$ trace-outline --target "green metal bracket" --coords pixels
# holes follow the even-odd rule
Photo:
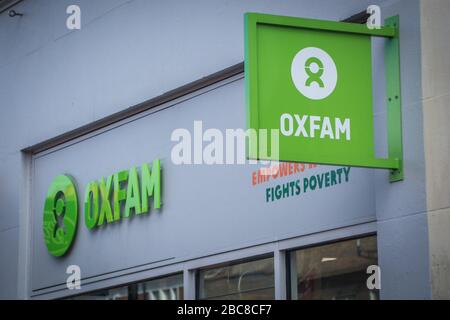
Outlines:
[[[386,19],[384,25],[396,29],[395,36],[386,39],[385,50],[385,75],[386,79],[387,109],[388,148],[389,159],[396,159],[399,165],[397,169],[390,170],[390,182],[400,181],[404,179],[403,164],[402,128],[401,96],[400,63],[399,38],[399,16],[394,16]]]

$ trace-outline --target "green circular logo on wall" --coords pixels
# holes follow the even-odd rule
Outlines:
[[[43,224],[43,231],[45,243],[50,254],[57,257],[63,256],[69,249],[74,239],[76,233],[78,217],[78,202],[76,189],[73,180],[69,176],[63,175],[58,175],[53,181],[47,193],[44,207]]]

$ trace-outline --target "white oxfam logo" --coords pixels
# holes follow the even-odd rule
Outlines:
[[[293,83],[299,92],[306,97],[313,100],[321,100],[329,96],[334,91],[337,81],[337,70],[334,62],[330,55],[321,49],[313,47],[308,47],[299,51],[294,58],[291,65],[291,75]]]

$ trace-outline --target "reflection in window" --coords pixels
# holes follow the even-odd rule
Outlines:
[[[97,291],[75,297],[71,299],[84,300],[183,300],[183,278],[182,274],[178,274],[170,276],[132,284],[121,287]]]
[[[257,260],[199,271],[199,299],[234,299],[249,300],[274,299],[274,272],[273,257],[269,258]]]
[[[375,300],[379,298],[379,293],[377,289],[369,290],[367,287],[367,280],[370,274],[367,274],[367,266],[378,264],[376,236],[372,236],[363,238],[339,242],[295,251],[290,253],[290,266],[291,272],[290,279],[292,299],[305,300],[317,299],[328,300],[339,300],[343,299],[352,300]]]

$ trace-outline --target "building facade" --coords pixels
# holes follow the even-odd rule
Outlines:
[[[0,178],[0,299],[445,299],[450,298],[450,238],[447,231],[450,224],[450,171],[449,109],[446,99],[450,93],[449,30],[450,4],[446,0],[328,1],[169,1],[117,0],[79,1],[26,0],[1,2],[0,25]],[[244,13],[251,12],[340,21],[364,11],[370,5],[379,5],[383,18],[399,15],[404,180],[390,183],[388,170],[292,163],[282,163],[268,175],[263,173],[268,164],[211,164],[194,156],[209,146],[208,129],[223,133],[223,145],[235,141],[226,130],[246,129],[246,106],[244,72]],[[59,174],[71,177],[78,209],[73,240],[62,257],[55,257],[45,240],[45,212],[51,184]],[[383,39],[372,39],[373,98],[376,154],[386,155],[386,98]],[[81,29],[68,29],[69,7],[76,4],[81,10]],[[81,288],[72,290],[66,285],[74,266],[81,273]],[[178,148],[182,133],[191,134],[188,146],[180,155]],[[380,288],[367,286],[371,270],[380,276]],[[62,212],[71,208],[55,203],[49,211]],[[193,164],[179,164],[173,159],[188,156]],[[237,158],[224,151],[217,159]],[[88,226],[97,211],[97,221]],[[67,233],[68,220],[63,220],[64,227]],[[11,9],[22,15],[9,14]]]

